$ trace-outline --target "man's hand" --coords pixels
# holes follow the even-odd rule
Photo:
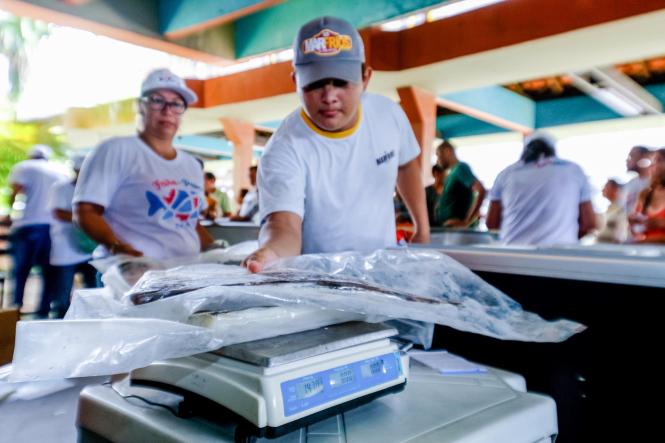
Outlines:
[[[245,258],[242,263],[242,266],[248,269],[252,273],[256,273],[260,272],[269,264],[275,261],[280,257],[271,248],[267,247],[262,247],[257,250]]]
[[[302,247],[302,233],[301,229],[302,223],[302,219],[297,214],[286,211],[279,211],[269,215],[261,227],[259,235],[259,242],[260,248],[244,259],[242,265],[248,269],[251,273],[261,272],[266,266],[280,258],[300,255]]]

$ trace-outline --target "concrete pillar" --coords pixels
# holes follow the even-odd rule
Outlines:
[[[225,135],[233,145],[233,186],[236,196],[241,188],[251,188],[248,174],[248,170],[252,163],[252,153],[255,140],[255,133],[254,124],[236,119],[225,118],[221,119]]]
[[[421,148],[421,153],[419,159],[421,166],[424,183],[431,183],[431,166],[432,145],[436,134],[436,100],[435,96],[427,91],[412,86],[399,88],[397,91],[400,97],[401,105],[407,116],[410,122],[416,138]]]

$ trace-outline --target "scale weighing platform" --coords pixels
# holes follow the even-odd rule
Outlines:
[[[349,322],[314,330],[228,346],[212,352],[188,357],[157,362],[131,373],[130,380],[133,385],[150,386],[183,394],[185,402],[180,409],[183,414],[192,415],[210,408],[209,400],[229,410],[245,423],[248,434],[260,436],[277,436],[287,432],[390,392],[401,390],[406,382],[406,375],[402,367],[408,367],[408,357],[400,355],[396,344],[388,339],[398,331],[381,323]]]
[[[555,404],[550,398],[518,391],[523,385],[514,374],[502,378],[493,373],[448,377],[415,363],[407,386],[409,359],[389,338],[397,331],[384,325],[352,322],[317,330],[225,347],[215,352],[155,363],[111,384],[83,389],[79,402],[78,422],[80,441],[158,441],[163,442],[246,441],[297,442],[402,442],[406,441],[457,442],[544,442],[557,433]]]

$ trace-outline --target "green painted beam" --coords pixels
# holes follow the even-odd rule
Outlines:
[[[503,127],[507,129],[527,131],[535,128],[536,120],[536,104],[530,99],[513,92],[500,86],[490,86],[488,87],[478,88],[450,94],[439,96],[439,103],[443,106],[471,116],[477,119],[485,121],[493,125]]]
[[[108,26],[133,32],[152,37],[159,37],[159,0],[100,0],[85,2],[50,0],[28,0],[23,2],[36,6],[99,23]]]
[[[438,117],[436,124],[438,136],[446,139],[451,138],[490,134],[504,132],[508,132],[508,130],[468,116],[463,114],[452,114]]]
[[[161,0],[159,3],[159,15],[160,33],[165,34],[175,32],[210,21],[248,7],[250,7],[262,2],[262,0]]]
[[[621,118],[621,116],[590,97],[583,95],[542,101],[538,103],[536,117],[537,128],[542,128],[601,120]]]
[[[291,46],[296,33],[300,26],[310,20],[320,16],[329,15],[346,19],[358,28],[379,22],[440,3],[446,3],[439,0],[374,0],[370,1],[344,0],[325,2],[318,0],[289,0],[272,7],[244,17],[235,22],[235,50],[237,59],[276,50],[287,48]]]
[[[621,116],[590,97],[585,95],[546,100],[536,102],[535,120],[537,129],[597,121],[621,118]],[[463,114],[453,114],[437,117],[437,129],[444,137],[461,137],[502,132],[506,130],[478,120]],[[647,85],[646,90],[657,98],[665,105],[665,84]]]

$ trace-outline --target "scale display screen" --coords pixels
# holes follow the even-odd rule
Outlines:
[[[311,379],[305,380],[301,382],[296,385],[296,395],[298,399],[305,399],[313,396],[323,391],[323,381],[322,377],[312,377]]]
[[[352,396],[373,387],[401,377],[401,365],[398,353],[392,353],[366,359],[294,379],[282,382],[281,387],[285,417],[296,414],[345,396]]]

